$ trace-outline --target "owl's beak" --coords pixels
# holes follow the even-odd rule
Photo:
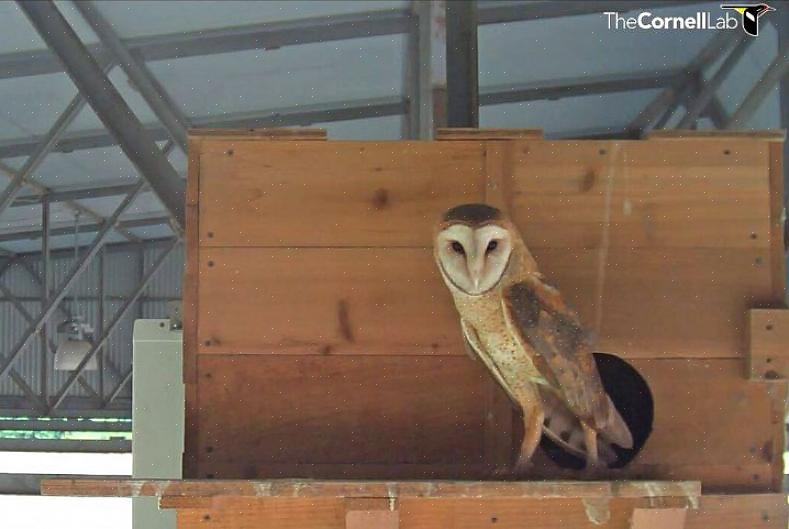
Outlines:
[[[484,256],[472,255],[471,258],[470,270],[469,270],[471,279],[475,290],[479,288],[480,283],[485,263],[484,262]]]

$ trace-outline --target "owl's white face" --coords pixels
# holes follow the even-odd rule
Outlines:
[[[454,224],[439,232],[435,242],[438,261],[446,278],[458,288],[468,294],[475,295],[484,293],[497,285],[506,269],[512,249],[511,233],[498,225],[490,224],[475,228],[462,224]]]

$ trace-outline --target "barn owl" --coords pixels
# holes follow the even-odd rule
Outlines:
[[[437,225],[434,236],[434,256],[442,277],[454,299],[470,357],[480,360],[523,414],[524,436],[514,468],[515,474],[521,474],[529,468],[529,462],[543,434],[567,451],[586,460],[588,470],[613,461],[616,457],[611,444],[631,449],[633,440],[629,429],[604,389],[594,360],[590,333],[582,325],[576,313],[565,304],[559,291],[544,281],[535,261],[512,222],[496,208],[481,204],[468,204],[455,207],[446,212]]]

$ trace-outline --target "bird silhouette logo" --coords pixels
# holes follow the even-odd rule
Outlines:
[[[741,14],[742,22],[742,27],[746,34],[753,36],[758,36],[759,26],[759,18],[768,12],[776,10],[764,3],[760,4],[725,4],[720,6],[723,9],[735,10]]]

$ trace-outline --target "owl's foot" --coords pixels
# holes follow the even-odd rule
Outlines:
[[[514,465],[511,470],[512,474],[517,478],[521,478],[526,476],[533,470],[534,466],[532,462],[530,457],[526,457],[520,456]]]

